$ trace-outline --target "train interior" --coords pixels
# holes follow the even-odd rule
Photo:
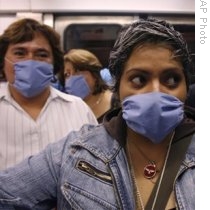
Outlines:
[[[137,6],[137,1],[133,0],[134,4],[130,4],[129,1],[125,1],[123,5],[112,3],[112,7],[105,5],[103,10],[102,7],[96,0],[89,1],[92,8],[85,5],[79,4],[72,0],[73,6],[68,4],[66,0],[61,0],[59,4],[57,0],[47,5],[47,0],[45,2],[29,0],[19,0],[20,3],[18,7],[8,6],[8,1],[0,0],[0,35],[8,25],[16,19],[24,17],[31,17],[51,26],[61,35],[61,43],[64,53],[73,48],[83,48],[89,50],[97,55],[103,65],[104,68],[108,66],[108,57],[117,35],[122,25],[136,20],[140,18],[154,17],[167,20],[179,31],[183,34],[187,41],[189,48],[194,60],[195,60],[195,17],[194,2],[190,1],[186,1],[185,3],[178,1],[176,5],[171,5],[167,2],[164,7],[160,7],[157,1],[153,1],[155,4],[149,6],[141,1],[140,0]],[[194,72],[192,72],[192,77],[191,81],[193,84],[195,80],[194,76]],[[30,8],[26,5],[30,3]]]

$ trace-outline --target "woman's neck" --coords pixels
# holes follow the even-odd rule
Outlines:
[[[92,110],[96,117],[97,118],[98,118],[111,108],[111,91],[107,90],[108,91],[105,91],[96,95],[91,95],[91,98],[90,96],[86,99],[84,100]]]
[[[164,140],[160,143],[159,144],[155,144],[147,138],[140,134],[138,134],[130,129],[128,129],[127,134],[127,140],[131,142],[134,146],[135,144],[136,149],[139,149],[145,153],[151,160],[160,161],[163,159],[164,159],[166,151],[167,151],[170,140],[173,134],[173,132],[166,136]]]

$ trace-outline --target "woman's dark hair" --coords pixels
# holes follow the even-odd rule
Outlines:
[[[192,72],[193,64],[192,66],[191,56],[188,50],[187,44],[183,37],[179,32],[174,29],[174,27],[165,21],[152,18],[145,19],[141,19],[137,21],[130,24],[124,26],[119,33],[113,48],[110,54],[109,61],[109,66],[110,72],[115,80],[115,85],[113,89],[114,92],[118,92],[119,88],[120,80],[123,72],[124,66],[130,56],[132,52],[135,48],[143,46],[146,44],[158,44],[160,43],[167,47],[171,49],[174,55],[182,64],[187,86],[188,89],[190,81],[190,73]]]
[[[15,44],[23,42],[25,42],[33,40],[36,34],[39,33],[43,35],[48,41],[52,49],[54,64],[53,62],[54,70],[54,75],[58,74],[61,71],[63,71],[64,64],[63,59],[63,53],[61,49],[60,42],[60,37],[58,33],[50,27],[46,25],[42,24],[35,20],[33,19],[25,18],[17,21],[11,24],[4,32],[0,37],[0,73],[3,78],[4,72],[3,73],[4,63],[4,58],[7,51],[9,45],[11,44]]]

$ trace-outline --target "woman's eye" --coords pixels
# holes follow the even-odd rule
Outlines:
[[[132,78],[131,81],[134,85],[138,87],[142,87],[146,82],[146,78],[142,76],[136,76]]]
[[[67,78],[68,78],[72,75],[70,73],[66,72],[65,74],[64,72],[64,77]]]
[[[170,85],[174,85],[175,83],[175,79],[172,77],[168,79],[168,84]]]
[[[171,76],[166,78],[164,83],[168,86],[174,88],[172,87],[176,87],[178,84],[180,80],[180,77],[177,75],[173,75],[175,76]]]

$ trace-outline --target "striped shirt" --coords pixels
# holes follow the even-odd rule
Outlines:
[[[92,112],[89,108],[80,98],[63,93],[51,87],[51,93],[47,101],[41,111],[36,121],[29,116],[11,96],[7,86],[0,89],[0,170],[7,168],[16,164],[32,154],[36,154],[48,144],[58,140],[67,135],[70,131],[79,129],[84,123],[97,124],[97,120]]]
[[[0,89],[5,87],[6,85],[7,87],[7,82],[3,81],[0,81]]]

